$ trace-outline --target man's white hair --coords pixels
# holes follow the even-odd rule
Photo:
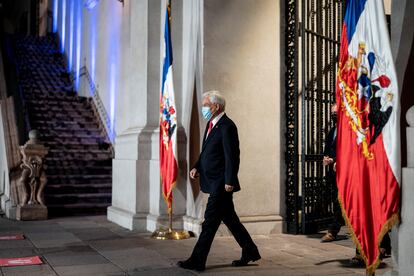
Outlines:
[[[203,98],[209,97],[211,103],[220,105],[219,106],[221,111],[225,111],[225,106],[226,104],[224,96],[218,91],[216,90],[213,90],[203,93]]]

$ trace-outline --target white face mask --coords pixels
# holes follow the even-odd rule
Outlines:
[[[206,120],[210,120],[213,114],[212,113],[210,107],[206,106],[203,106],[202,109],[202,114],[204,119]]]

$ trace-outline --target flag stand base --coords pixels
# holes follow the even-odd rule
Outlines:
[[[159,229],[153,232],[151,236],[151,238],[161,240],[180,240],[187,239],[191,237],[194,237],[194,234],[189,232],[190,231],[178,230],[173,230],[172,227],[172,206],[169,212],[169,225],[168,229]]]
[[[155,231],[154,231],[151,236],[151,238],[161,240],[178,240],[187,239],[191,237],[191,236],[190,232],[186,231],[178,231],[170,229],[160,229]]]

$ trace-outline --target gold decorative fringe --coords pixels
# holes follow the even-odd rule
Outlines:
[[[343,206],[342,200],[338,193],[338,200],[341,208],[342,214],[346,224],[350,230],[352,239],[356,246],[366,266],[366,276],[370,276],[374,275],[375,270],[381,262],[380,257],[380,245],[385,234],[389,232],[393,226],[399,222],[399,211],[391,216],[382,227],[378,237],[378,254],[375,260],[371,266],[367,266],[368,262],[367,258],[358,239],[357,238],[353,228],[350,222],[346,212]]]
[[[163,192],[161,192],[165,201],[167,205],[167,210],[169,215],[170,213],[172,216],[172,203],[170,208],[168,205],[168,199],[170,196],[172,192],[173,188],[175,188],[177,184],[177,181],[174,181],[172,185],[170,190],[166,196]],[[162,187],[162,177],[160,177],[160,183]]]

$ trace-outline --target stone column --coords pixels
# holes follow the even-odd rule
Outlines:
[[[409,127],[407,127],[407,167],[402,169],[402,193],[401,216],[401,223],[398,230],[398,275],[405,276],[413,275],[414,270],[414,240],[412,236],[414,232],[414,200],[413,202],[414,194],[414,187],[413,183],[414,175],[414,143],[413,145],[414,137],[414,105],[407,111],[406,117]]]
[[[406,117],[410,127],[407,128],[407,136],[400,139],[407,139],[407,145],[408,163],[407,168],[402,168],[402,182],[401,186],[402,190],[401,225],[393,228],[391,233],[392,249],[392,256],[394,263],[393,271],[388,275],[413,275],[406,271],[413,270],[414,259],[412,258],[413,252],[413,243],[409,241],[412,239],[409,233],[412,229],[414,220],[412,214],[406,212],[412,209],[412,196],[414,192],[412,182],[408,181],[413,175],[413,161],[414,155],[412,142],[414,138],[413,130],[414,126],[413,111],[413,106],[407,113]],[[398,79],[398,85],[401,90],[403,87],[404,79],[406,75],[407,66],[410,59],[410,54],[414,33],[414,18],[412,15],[414,12],[414,2],[407,0],[401,0],[397,1],[392,1],[391,24],[391,44],[394,61]],[[404,120],[404,114],[403,113],[400,120]],[[404,97],[404,90],[401,96]],[[411,258],[411,267],[410,264],[409,258]]]
[[[113,176],[112,205],[108,209],[108,219],[126,228],[142,231],[153,231],[161,225],[168,226],[167,208],[161,193],[159,165],[159,98],[161,79],[164,15],[166,4],[165,0],[138,0],[125,2],[122,29],[121,46],[123,50],[122,65],[119,84],[120,88],[117,97],[116,121],[115,156],[113,163]],[[176,204],[174,199],[174,210],[183,209]],[[181,193],[174,193],[176,199],[180,198]],[[173,227],[179,227],[183,224],[179,221]],[[184,139],[179,139],[179,143]]]
[[[108,209],[108,219],[126,228],[147,231],[147,217],[149,210],[149,195],[151,174],[155,178],[158,174],[155,169],[151,173],[150,169],[157,157],[152,153],[158,149],[150,147],[155,139],[155,128],[148,125],[155,119],[149,116],[148,80],[149,76],[148,67],[149,59],[148,55],[149,31],[149,16],[148,1],[129,1],[125,3],[124,9],[129,11],[122,20],[122,30],[121,45],[123,49],[120,79],[120,87],[117,97],[116,121],[115,156],[113,163],[112,205]]]

